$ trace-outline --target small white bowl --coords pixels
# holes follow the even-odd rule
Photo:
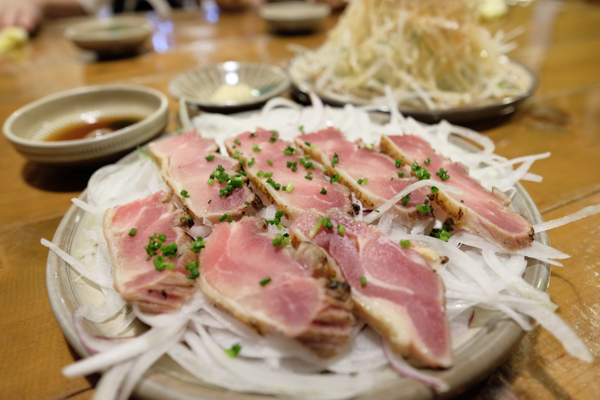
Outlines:
[[[190,104],[194,104],[207,111],[224,112],[230,112],[259,107],[271,98],[279,95],[289,88],[290,81],[285,71],[278,67],[265,64],[229,61],[224,63],[196,69],[180,74],[171,81],[168,87],[169,92],[175,99],[183,99]],[[223,94],[223,89],[232,89],[233,85],[246,92],[247,98],[235,98],[236,90],[229,90],[225,91],[232,94],[232,98],[224,98],[217,100],[213,97],[220,90]]]
[[[331,12],[330,6],[323,3],[315,3],[300,1],[285,1],[266,4],[259,9],[259,14],[267,23],[270,31],[277,33],[291,34],[311,32],[320,28]]]
[[[67,28],[65,32],[65,36],[81,49],[92,51],[100,55],[113,56],[128,54],[133,53],[141,47],[146,40],[150,37],[152,30],[148,22],[143,17],[127,16],[117,16],[117,17],[97,19],[80,23]]]
[[[4,123],[3,133],[17,151],[30,161],[57,166],[71,166],[96,165],[113,161],[137,146],[149,141],[159,135],[165,128],[168,121],[168,98],[159,91],[149,88],[131,85],[100,85],[65,91],[39,99],[15,111]],[[91,118],[106,118],[133,117],[141,121],[101,137],[59,141],[44,141],[52,134],[66,127],[71,126]]]

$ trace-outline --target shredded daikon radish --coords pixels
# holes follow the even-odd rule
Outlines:
[[[304,51],[293,60],[290,71],[293,80],[314,87],[319,93],[342,102],[385,104],[386,86],[390,86],[393,97],[399,101],[400,108],[426,109],[435,110],[487,104],[523,94],[530,84],[507,58],[506,53],[516,47],[510,35],[493,35],[479,24],[477,0],[357,0],[351,2],[323,45],[314,51]]]

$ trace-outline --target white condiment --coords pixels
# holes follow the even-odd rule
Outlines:
[[[241,101],[250,99],[256,96],[252,93],[256,90],[244,83],[239,83],[234,85],[223,84],[215,91],[211,97],[211,101],[216,102],[237,101]]]

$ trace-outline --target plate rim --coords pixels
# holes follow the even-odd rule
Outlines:
[[[433,110],[424,110],[405,108],[399,108],[398,111],[406,116],[410,116],[416,119],[430,123],[445,120],[452,123],[461,123],[479,121],[486,118],[495,117],[500,117],[512,114],[520,104],[534,94],[539,84],[539,79],[536,73],[529,67],[523,63],[513,59],[507,58],[512,65],[522,69],[531,79],[531,86],[524,92],[516,96],[509,98],[510,100],[506,102],[502,101],[478,106],[456,107],[456,108]],[[300,53],[290,59],[287,67],[287,71],[293,89],[300,93],[304,96],[308,96],[313,87],[309,82],[296,80],[292,71],[295,64],[304,53]],[[344,101],[333,98],[314,90],[314,92],[324,103],[338,107],[342,107],[346,104],[351,104],[355,106],[361,106],[372,107],[370,103],[354,102],[350,99]],[[390,113],[389,107],[385,105],[377,105],[371,110],[384,113]],[[474,114],[480,115],[476,117],[468,117]]]
[[[426,370],[428,374],[445,380],[451,386],[448,391],[441,393],[419,382],[402,377],[386,384],[355,397],[364,400],[375,397],[379,399],[445,399],[460,394],[486,377],[510,355],[511,350],[525,334],[518,324],[498,312],[485,326],[493,325],[493,329],[483,329],[455,350],[455,363],[451,368],[444,370]],[[197,384],[175,376],[173,371],[166,370],[155,364],[145,373],[136,386],[134,393],[138,397],[146,399],[209,399],[274,400],[276,396],[247,392],[235,392],[203,382]],[[74,307],[73,301],[63,294],[62,290],[70,289],[63,287],[60,277],[60,272],[68,274],[72,271],[71,267],[53,252],[49,250],[46,272],[46,285],[51,308],[57,321],[67,340],[81,358],[86,358],[92,354],[82,345],[75,332],[70,307]],[[78,226],[86,212],[72,204],[60,223],[51,241],[64,250],[69,250]],[[551,268],[549,264],[529,258],[524,275],[529,283],[537,289],[547,291]],[[532,224],[543,222],[542,216],[530,195],[518,182],[515,186],[516,192],[513,200],[525,207],[516,212],[526,213]],[[534,235],[535,239],[549,246],[549,238],[547,232],[539,232]],[[139,154],[135,149],[116,163],[123,163],[131,162]],[[87,198],[87,187],[78,198],[84,202]],[[455,138],[467,147],[476,147],[463,139]],[[476,360],[480,360],[474,373],[471,363]],[[71,287],[71,297],[77,297]]]

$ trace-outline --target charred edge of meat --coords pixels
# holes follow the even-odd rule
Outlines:
[[[242,211],[242,215],[253,215],[263,209],[263,203],[260,197],[249,188],[252,193],[254,197],[252,201],[250,201],[248,206]],[[250,180],[247,181],[250,182]]]
[[[316,278],[322,277],[329,278],[336,276],[335,271],[331,270],[326,254],[322,249],[313,243],[308,241],[304,241],[293,247],[296,247],[295,259],[302,264],[305,263],[312,269],[312,276]]]
[[[393,159],[402,159],[402,165],[406,164],[411,165],[414,161],[402,154],[398,148],[386,135],[381,135],[380,148],[381,152],[389,156]]]
[[[329,294],[333,297],[338,299],[343,302],[347,301],[351,295],[351,288],[349,284],[344,281],[340,281],[336,279],[329,279],[326,285]]]

